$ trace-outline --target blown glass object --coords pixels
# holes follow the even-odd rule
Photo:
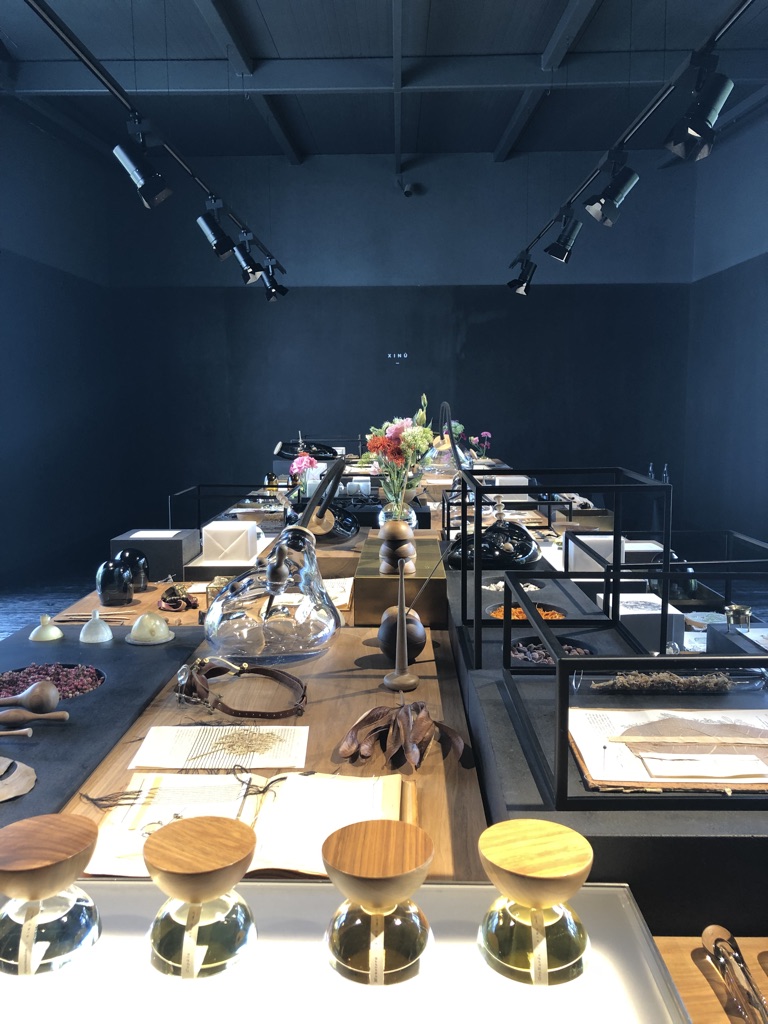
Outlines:
[[[325,650],[341,625],[341,618],[326,589],[317,563],[314,534],[302,525],[291,525],[284,529],[271,552],[265,569],[250,570],[238,577],[220,592],[209,609],[205,622],[207,638],[218,654],[225,657],[240,656],[254,660],[275,661],[312,656]]]

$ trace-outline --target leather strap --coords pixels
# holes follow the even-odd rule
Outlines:
[[[181,584],[175,584],[164,591],[157,603],[160,610],[180,611],[198,608],[199,603],[197,597],[189,594],[185,586]]]
[[[184,666],[177,672],[179,699],[192,699],[204,704],[211,710],[217,710],[234,717],[247,718],[278,719],[302,715],[307,703],[306,685],[296,677],[284,671],[263,667],[252,666],[247,663],[235,664],[223,658],[199,658],[190,666]],[[210,683],[216,680],[223,681],[224,676],[241,676],[245,675],[262,676],[273,680],[287,687],[295,697],[295,702],[290,708],[280,711],[249,711],[232,708],[225,703],[219,694],[211,692]]]

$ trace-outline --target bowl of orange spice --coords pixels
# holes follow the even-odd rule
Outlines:
[[[535,607],[542,619],[549,620],[560,620],[565,618],[565,613],[562,609],[546,604],[536,604]],[[502,620],[504,619],[504,603],[498,603],[486,607],[486,613],[492,618]],[[510,616],[512,620],[519,621],[527,621],[527,617],[523,608],[518,605],[512,605]]]

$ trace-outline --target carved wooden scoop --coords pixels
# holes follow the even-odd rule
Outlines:
[[[0,711],[0,726],[11,725],[22,725],[32,721],[45,720],[67,721],[70,714],[66,711],[55,711],[37,714],[22,708],[12,708],[6,710]]]
[[[36,713],[44,713],[53,711],[57,707],[59,700],[59,691],[49,679],[34,681],[29,687],[20,694],[0,699],[0,706],[9,706],[26,709]]]

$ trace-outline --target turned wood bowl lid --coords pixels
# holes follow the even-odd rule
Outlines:
[[[144,860],[152,880],[166,895],[191,903],[201,903],[217,898],[230,890],[242,877],[249,867],[254,851],[256,838],[253,829],[237,820],[214,816],[202,816],[172,821],[148,837],[144,846]]]
[[[323,843],[322,857],[330,879],[347,898],[361,905],[370,912],[385,912],[411,896],[425,879],[434,854],[434,844],[428,834],[418,826],[398,820],[371,820],[348,825],[332,833]]]
[[[525,906],[541,908],[552,906],[568,899],[578,891],[587,879],[593,862],[593,851],[588,841],[574,830],[555,822],[536,819],[515,819],[495,824],[482,833],[477,844],[482,864],[489,878],[504,896]]]
[[[91,858],[97,841],[98,829],[95,823],[81,815],[61,814],[49,814],[28,818],[9,824],[0,830],[0,891],[15,899],[42,900],[69,887],[82,874]]]
[[[410,541],[413,537],[413,529],[407,521],[403,520],[388,520],[380,527],[379,534],[379,539],[406,541]]]

